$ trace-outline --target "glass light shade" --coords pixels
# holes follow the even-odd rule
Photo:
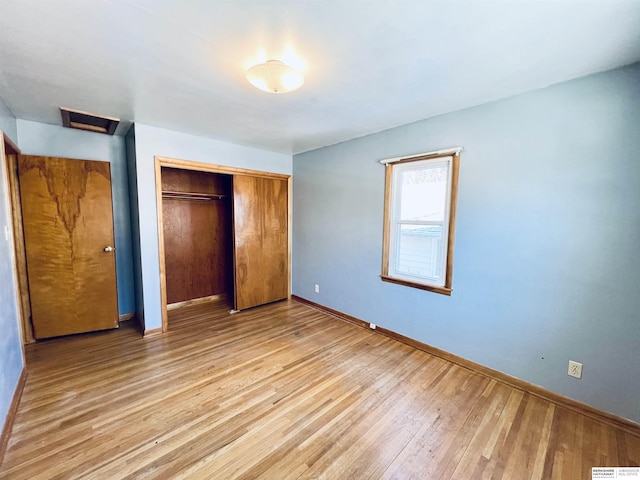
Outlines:
[[[300,72],[289,66],[277,60],[271,60],[254,66],[248,69],[247,74],[247,80],[253,85],[263,91],[274,93],[286,93],[297,89],[304,84],[304,77]]]

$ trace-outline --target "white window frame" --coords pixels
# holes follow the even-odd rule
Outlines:
[[[406,157],[400,157],[381,161],[386,167],[385,200],[383,250],[382,280],[451,296],[452,288],[453,250],[454,239],[460,148],[455,148]],[[448,166],[444,221],[404,221],[400,219],[401,178],[403,172],[414,170],[423,167],[436,168],[440,166]],[[433,277],[414,275],[396,270],[398,249],[398,238],[401,226],[405,224],[431,226],[442,226],[442,235],[441,244],[438,250],[440,265],[440,277]]]

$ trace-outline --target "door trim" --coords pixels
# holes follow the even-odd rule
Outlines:
[[[24,358],[24,344],[35,342],[30,321],[30,303],[26,265],[26,257],[24,248],[22,219],[20,207],[19,186],[17,172],[17,156],[21,154],[19,149],[4,132],[0,131],[0,157],[5,159],[5,172],[8,190],[8,203],[10,207],[10,214],[12,225],[13,249],[13,256],[12,261],[16,286],[17,300],[20,331],[23,348],[23,360]]]
[[[292,233],[292,176],[290,175],[242,168],[219,165],[160,156],[155,156],[155,180],[158,239],[159,265],[162,326],[162,333],[167,332],[169,328],[167,308],[166,275],[164,236],[164,227],[162,211],[162,191],[161,168],[164,167],[203,172],[225,174],[235,176],[242,175],[273,179],[287,180],[288,196],[287,217],[288,239],[287,251],[288,263],[287,268],[288,298],[291,299],[291,275]]]

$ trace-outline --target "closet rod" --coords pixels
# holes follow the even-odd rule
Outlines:
[[[162,194],[162,198],[188,199],[193,200],[222,200],[228,197],[227,195],[219,194],[209,194],[195,193],[183,192],[165,191]]]

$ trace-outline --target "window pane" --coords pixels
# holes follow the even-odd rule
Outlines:
[[[443,226],[408,225],[404,224],[399,226],[396,257],[396,273],[432,279],[438,279],[442,277],[442,244]]]
[[[448,166],[444,165],[434,167],[428,167],[412,170],[406,170],[401,173],[400,220],[405,221],[445,221],[445,207],[447,184]]]

